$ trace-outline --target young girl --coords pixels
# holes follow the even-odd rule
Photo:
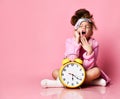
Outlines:
[[[72,62],[75,58],[79,58],[83,60],[83,65],[86,71],[86,79],[85,77],[84,85],[95,85],[106,86],[110,81],[109,77],[96,65],[96,63],[98,52],[99,45],[97,41],[96,40],[92,38],[93,33],[93,29],[97,29],[95,24],[93,20],[93,15],[91,15],[89,11],[85,9],[80,9],[75,12],[75,13],[71,18],[71,23],[74,27],[74,35],[73,37],[66,40],[66,45],[65,58],[69,58]],[[59,69],[57,69],[53,71],[52,75],[55,80],[51,80],[45,79],[41,81],[41,86],[44,87],[63,87],[63,86],[59,80],[58,75]]]

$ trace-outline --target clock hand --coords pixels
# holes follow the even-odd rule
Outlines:
[[[81,80],[81,79],[76,76],[73,74],[72,74],[76,79]]]
[[[76,79],[81,80],[80,78],[75,75],[71,73],[67,73],[71,75],[72,75],[72,81],[73,79],[73,75]]]
[[[68,73],[68,74],[73,75],[72,73]]]
[[[72,75],[72,80],[74,80],[73,76],[75,76],[71,73],[67,73],[71,75]]]

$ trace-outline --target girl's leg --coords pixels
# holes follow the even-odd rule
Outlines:
[[[99,78],[101,73],[99,68],[95,67],[86,71],[86,76],[84,84],[87,85],[95,85],[106,86],[106,81],[104,79],[100,78]],[[41,86],[44,87],[63,87],[63,86],[60,81],[58,77],[59,70],[57,69],[58,70],[54,70],[52,74],[53,78],[57,80],[50,80],[46,79],[41,81]]]
[[[59,79],[53,80],[45,79],[41,81],[41,86],[45,88],[50,87],[48,88],[53,87],[63,87],[63,86]]]
[[[86,84],[90,85],[88,84],[92,85],[90,84],[95,85],[106,86],[106,82],[103,78],[99,78],[101,73],[99,68],[97,67],[95,67],[86,71],[86,75],[85,84]]]
[[[55,79],[57,79],[59,74],[59,69],[55,69],[52,73],[52,77]]]
[[[87,70],[86,73],[85,83],[89,83],[94,80],[98,78],[100,76],[100,72],[99,68],[95,67],[94,68]]]
[[[58,77],[59,70],[57,69],[53,71],[52,74],[52,75],[55,80],[53,80],[45,79],[41,81],[41,86],[45,88],[48,87],[63,87],[63,86]]]

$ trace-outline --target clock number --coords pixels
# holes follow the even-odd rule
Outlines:
[[[74,86],[74,83],[70,84],[73,86]]]
[[[81,78],[78,80],[83,80]]]
[[[66,83],[69,84],[69,82]]]
[[[71,65],[72,66],[74,66],[73,62]]]
[[[63,76],[64,76],[63,72],[62,75]]]
[[[66,66],[69,67],[69,65]]]
[[[77,81],[76,84],[79,84]]]
[[[64,81],[67,79],[63,78]]]
[[[80,71],[82,70],[81,68]]]
[[[82,73],[82,76],[84,76],[84,73]]]
[[[65,67],[63,70],[64,71],[66,71]]]

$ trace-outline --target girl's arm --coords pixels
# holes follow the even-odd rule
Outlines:
[[[81,45],[75,42],[74,38],[70,38],[66,40],[66,45],[65,43],[66,47],[65,54],[65,58],[68,58],[72,61],[79,56],[79,52]]]
[[[97,42],[95,42],[97,41],[93,42],[93,52],[89,55],[87,55],[86,51],[83,55],[84,61],[83,59],[83,64],[85,68],[85,69],[89,69],[95,66],[96,64],[97,57],[98,55],[98,51],[99,47]]]

